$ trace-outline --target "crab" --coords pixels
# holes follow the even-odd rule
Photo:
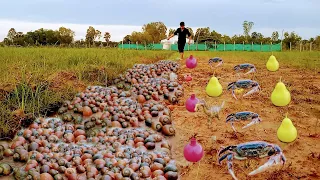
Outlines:
[[[228,115],[226,119],[226,123],[230,122],[233,129],[236,133],[236,129],[234,127],[233,123],[236,121],[246,120],[250,120],[252,121],[248,124],[242,127],[243,129],[246,128],[247,128],[253,125],[261,122],[261,120],[258,114],[253,112],[247,111],[243,111],[241,112],[233,113]]]
[[[255,72],[257,71],[255,66],[253,64],[245,63],[244,64],[240,64],[235,66],[234,69],[238,74],[240,71],[244,71],[249,70],[249,71],[245,73],[245,75],[251,73]]]
[[[250,91],[243,95],[243,97],[245,97],[252,94],[257,92],[261,90],[261,88],[258,82],[251,80],[247,79],[245,80],[239,80],[228,84],[227,90],[233,89],[232,90],[232,94],[235,99],[237,99],[236,95],[235,94],[235,90],[238,89],[244,89],[253,88]]]
[[[221,166],[221,161],[222,161],[227,158],[227,164],[228,170],[231,176],[236,180],[237,180],[233,170],[233,161],[232,163],[233,158],[240,160],[243,160],[249,158],[261,158],[269,156],[270,157],[268,161],[264,164],[255,170],[249,173],[250,176],[255,175],[264,171],[270,167],[271,166],[276,165],[282,163],[282,165],[284,165],[286,161],[286,159],[281,149],[278,145],[262,141],[251,141],[253,142],[249,142],[241,144],[229,146],[225,148],[222,148],[218,153],[219,158],[218,161]],[[222,155],[222,154],[226,152],[228,152],[226,154]]]
[[[208,122],[207,120],[208,125],[212,125],[211,124],[213,118],[218,118],[216,119],[220,120],[219,113],[223,107],[225,103],[225,102],[224,100],[220,106],[211,106],[213,107],[209,108],[205,100],[199,100],[199,101],[195,106],[195,111],[198,111],[200,106],[202,106],[206,115],[208,116]]]
[[[218,57],[213,58],[209,59],[208,65],[209,64],[212,68],[212,63],[219,63],[214,67],[217,67],[223,64],[223,62],[222,58]]]

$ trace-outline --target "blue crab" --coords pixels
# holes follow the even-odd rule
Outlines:
[[[222,58],[218,57],[213,58],[209,59],[208,65],[209,64],[212,68],[212,63],[219,63],[214,67],[217,67],[223,64],[223,62]]]
[[[255,66],[253,64],[247,63],[243,63],[245,64],[240,64],[235,66],[234,69],[238,74],[240,71],[244,71],[249,70],[249,71],[245,73],[245,75],[251,73],[255,72],[257,71]]]
[[[281,149],[278,145],[262,141],[251,141],[253,142],[249,142],[241,144],[229,146],[226,147],[221,149],[218,153],[219,158],[218,161],[221,166],[221,161],[222,161],[227,158],[227,164],[228,170],[231,176],[236,180],[237,180],[233,170],[233,161],[232,163],[233,158],[240,160],[243,160],[249,158],[261,158],[269,156],[270,157],[268,161],[266,163],[255,170],[249,173],[250,176],[253,175],[263,172],[271,166],[276,165],[281,163],[284,165],[286,161],[286,159]],[[226,154],[222,155],[222,154],[226,152],[228,152]]]
[[[253,125],[261,122],[261,120],[258,114],[253,112],[247,111],[243,111],[241,112],[233,113],[228,115],[226,119],[227,124],[229,122],[230,122],[233,129],[236,133],[236,131],[233,124],[235,121],[250,120],[251,120],[251,122],[245,126],[243,126],[243,130],[245,128],[247,128]]]
[[[257,92],[261,90],[261,88],[258,82],[251,80],[248,79],[244,80],[239,80],[228,84],[227,90],[233,89],[232,90],[232,94],[235,99],[237,99],[237,98],[234,91],[237,89],[244,89],[253,88],[250,91],[243,95],[243,97],[245,97],[252,94]]]

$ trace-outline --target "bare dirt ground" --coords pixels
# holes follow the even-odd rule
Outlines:
[[[173,113],[173,117],[176,129],[176,136],[172,139],[173,149],[173,155],[180,167],[181,180],[197,180],[232,179],[227,169],[226,161],[223,161],[221,167],[217,162],[217,152],[221,146],[235,145],[250,141],[266,141],[270,143],[278,144],[282,149],[287,159],[285,166],[278,165],[264,172],[254,176],[246,175],[267,161],[268,157],[260,159],[236,160],[233,161],[234,171],[238,179],[320,179],[320,76],[318,72],[294,68],[290,66],[280,65],[280,69],[276,72],[268,72],[265,66],[265,61],[255,65],[258,71],[254,79],[261,85],[262,92],[252,95],[247,98],[243,98],[238,94],[238,101],[233,98],[231,92],[226,90],[228,83],[235,81],[239,78],[233,73],[233,67],[238,64],[246,62],[241,60],[224,59],[224,63],[221,67],[217,68],[215,73],[217,77],[221,77],[220,82],[224,89],[221,96],[216,98],[207,96],[205,92],[206,85],[213,73],[213,71],[207,63],[209,58],[204,58],[198,59],[198,66],[194,69],[188,69],[184,66],[184,61],[181,63],[182,67],[179,73],[179,79],[185,73],[191,73],[193,78],[190,83],[184,82],[184,96],[181,100],[181,104],[174,107]],[[226,103],[225,107],[220,113],[221,120],[214,119],[210,129],[206,124],[207,120],[207,116],[201,111],[193,113],[188,112],[183,104],[194,92],[199,99],[205,99],[210,106],[215,105],[219,105],[224,99]],[[245,124],[249,123],[248,121],[237,123],[235,126],[239,133],[235,136],[230,124],[226,124],[225,119],[228,114],[240,111],[250,111],[258,113],[262,119],[261,123],[252,126],[246,129],[240,128]],[[189,139],[194,133],[198,133],[197,139],[204,148],[205,154],[200,163],[193,164],[186,161],[183,156],[183,148],[188,143]],[[281,76],[291,94],[292,98],[291,103],[285,107],[277,107],[272,104],[270,97],[272,91]],[[298,137],[293,143],[283,143],[278,140],[276,132],[287,112],[289,117],[297,129],[298,133]],[[241,76],[241,79],[250,79],[253,75]],[[216,140],[211,138],[216,136]]]

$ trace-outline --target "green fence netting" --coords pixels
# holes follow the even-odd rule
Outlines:
[[[186,44],[184,50],[187,51],[260,51],[264,52],[277,51],[281,51],[281,43],[277,44],[192,44],[190,45]],[[122,49],[126,49],[147,50],[163,50],[163,44],[145,44],[147,45],[139,44],[120,44],[119,43],[118,48]],[[176,44],[172,44],[168,50],[178,51],[178,45]]]

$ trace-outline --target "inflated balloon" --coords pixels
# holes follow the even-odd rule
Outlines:
[[[286,115],[277,131],[277,135],[279,140],[283,142],[288,142],[286,143],[292,142],[296,139],[297,135],[297,131],[291,120]]]
[[[192,56],[194,55],[190,55],[190,57],[186,59],[186,67],[191,69],[196,67],[197,65],[197,60]]]
[[[272,103],[276,106],[285,106],[289,104],[291,100],[291,95],[289,91],[287,89],[284,83],[282,82],[281,81],[281,77],[280,80],[276,85],[271,95],[271,99]]]
[[[191,142],[185,146],[184,149],[184,156],[187,161],[192,162],[197,162],[201,160],[203,156],[204,152],[202,146],[198,143],[197,142],[195,138],[193,138],[189,141]]]
[[[269,58],[269,60],[267,62],[266,66],[269,71],[277,71],[279,68],[279,64],[275,57],[276,56],[271,55]]]
[[[217,97],[221,95],[222,93],[222,87],[218,80],[214,75],[209,81],[206,87],[206,93],[210,96]]]
[[[186,109],[190,112],[195,112],[195,107],[199,100],[196,98],[195,94],[192,94],[190,98],[188,100],[187,98],[186,105]]]

